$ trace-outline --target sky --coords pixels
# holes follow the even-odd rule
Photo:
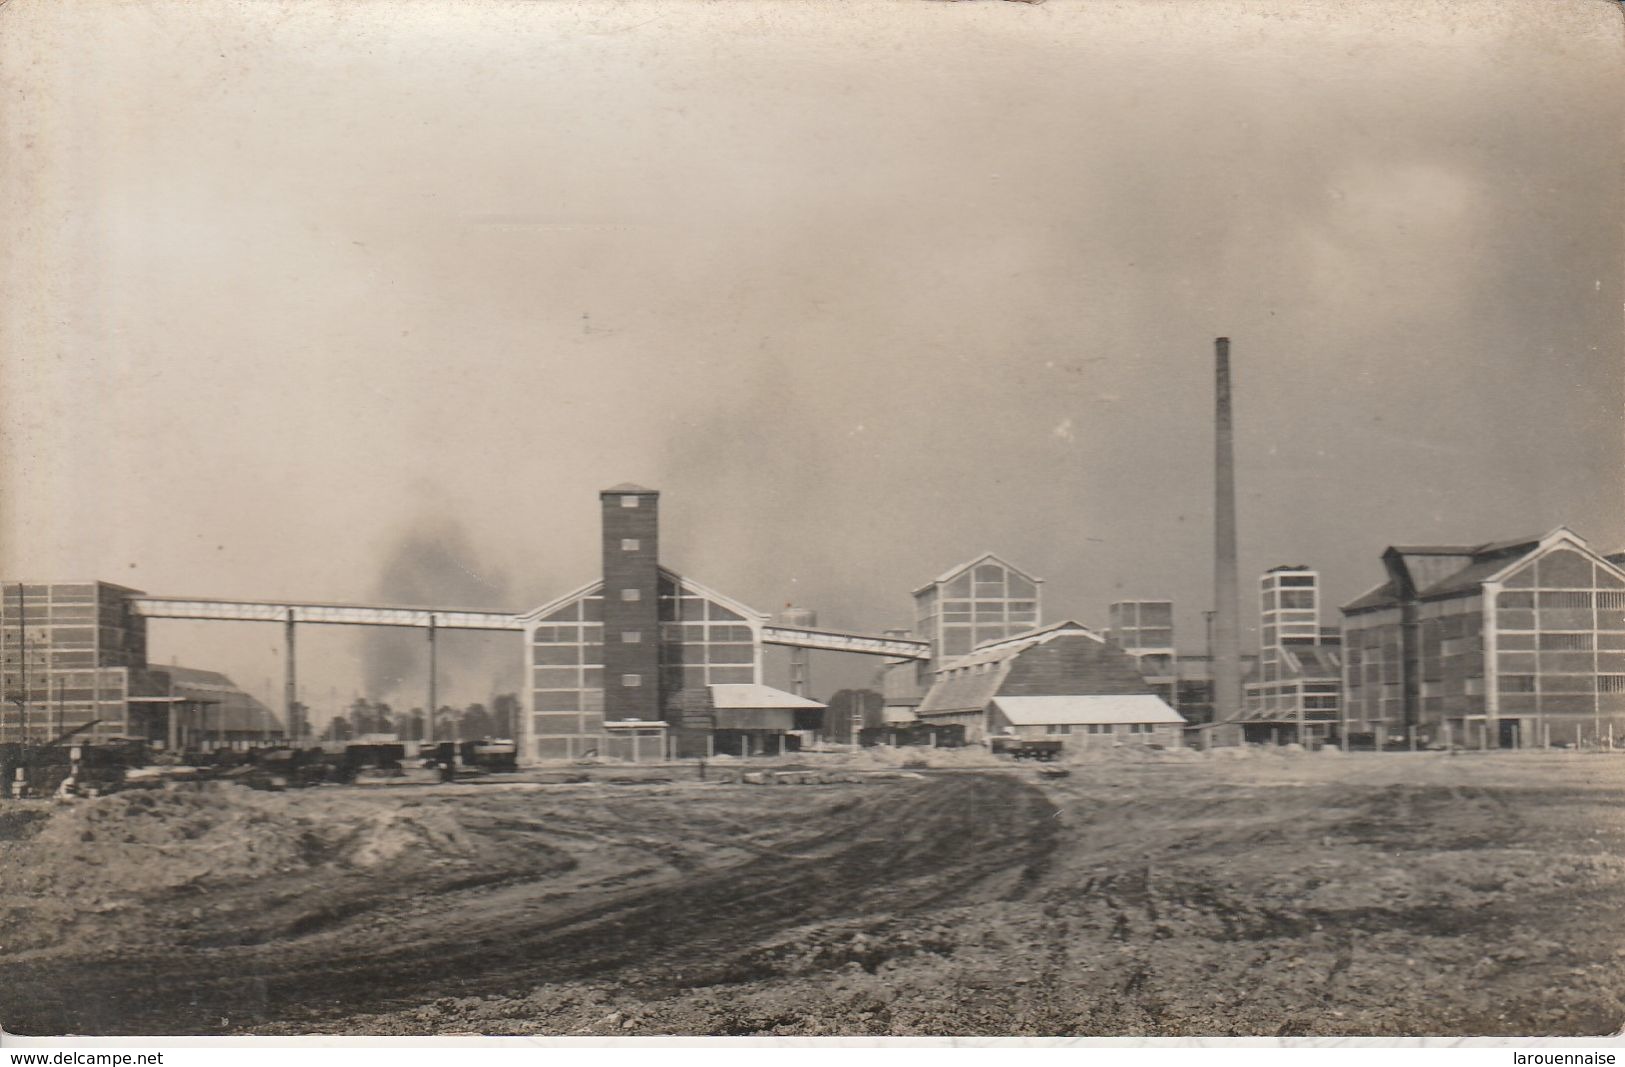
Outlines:
[[[1605,551],[1625,547],[1622,349],[1625,100],[1619,6],[1605,0],[949,3],[651,2],[50,3],[20,0],[0,10],[0,418],[0,578],[103,579],[166,595],[402,603],[526,610],[597,574],[598,490],[626,480],[661,489],[665,565],[762,610],[807,605],[825,625],[868,632],[910,623],[911,589],[988,550],[1045,579],[1045,617],[1102,626],[1114,598],[1173,598],[1180,645],[1198,652],[1212,591],[1212,340],[1233,339],[1243,619],[1255,623],[1252,576],[1279,562],[1319,567],[1330,606],[1377,584],[1387,544],[1501,540],[1567,525]],[[359,694],[422,703],[422,636],[305,627],[300,676],[316,715]],[[283,668],[275,626],[154,622],[153,659],[223,670],[261,696]],[[518,686],[517,638],[445,637],[441,693],[465,702]],[[814,694],[868,681],[874,660],[817,655]]]

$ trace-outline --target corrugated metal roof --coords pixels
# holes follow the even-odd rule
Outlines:
[[[251,694],[244,691],[227,676],[219,672],[174,665],[153,668],[153,674],[166,674],[177,698],[206,701],[211,705],[207,718],[207,729],[247,731],[266,729],[279,730],[283,727],[280,717]]]
[[[1105,638],[1084,625],[1073,620],[1062,620],[1047,625],[983,643],[967,655],[951,660],[944,664],[943,670],[1005,660],[1026,649],[1046,642],[1064,634],[1078,634],[1089,637],[1104,645]]]
[[[827,705],[764,685],[753,683],[717,683],[709,685],[713,707],[720,709],[823,709]]]
[[[1391,580],[1379,585],[1341,607],[1344,612],[1354,612],[1373,608],[1396,605],[1400,602],[1394,584]]]
[[[980,712],[998,691],[1008,673],[1014,657],[1010,656],[997,662],[990,662],[966,673],[939,672],[916,712],[922,718],[935,714],[974,711]]]
[[[1017,726],[1152,723],[1183,725],[1187,721],[1156,695],[1072,695],[1061,696],[996,697],[992,703],[1006,719]]]
[[[1545,540],[1560,532],[1572,532],[1560,527],[1545,538],[1523,538],[1470,545],[1425,545],[1391,546],[1383,556],[1416,557],[1459,557],[1462,566],[1417,589],[1417,599],[1435,599],[1475,593],[1482,583],[1513,564],[1515,557],[1528,555],[1538,549]],[[1346,613],[1400,604],[1402,600],[1396,581],[1392,579],[1342,607]],[[1412,581],[1416,579],[1415,570],[1407,566]]]
[[[1453,574],[1418,591],[1418,599],[1438,598],[1460,593],[1477,592],[1481,584],[1510,564],[1507,555],[1498,555],[1489,558],[1479,559]]]
[[[1088,639],[1104,647],[1105,639],[1076,621],[1065,620],[990,643],[965,656],[950,661],[940,670],[918,709],[919,716],[982,710],[1000,689],[1018,656],[1025,651],[1057,639]]]
[[[1015,658],[1023,651],[1062,636],[1085,637],[1104,643],[1104,639],[1075,621],[1065,620],[988,644],[965,656],[950,660],[938,671],[918,710],[920,715],[984,708],[1001,686]]]
[[[1516,551],[1531,550],[1539,545],[1544,538],[1538,537],[1527,537],[1513,540],[1487,543],[1476,548],[1474,552],[1475,557],[1493,554],[1501,554]]]

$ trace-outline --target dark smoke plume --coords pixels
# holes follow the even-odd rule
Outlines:
[[[481,559],[462,525],[452,517],[419,520],[401,534],[385,557],[372,591],[377,603],[390,605],[511,611],[516,608],[508,575]],[[440,705],[488,702],[494,694],[518,689],[520,652],[515,634],[442,631],[437,634],[437,690]],[[427,699],[428,649],[425,631],[369,628],[362,638],[361,651],[367,698],[387,700],[399,710],[423,706]]]

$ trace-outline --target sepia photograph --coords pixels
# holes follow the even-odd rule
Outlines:
[[[1625,1044],[1625,19],[1618,0],[8,0],[0,4],[0,1041],[84,1038],[1480,1039]]]

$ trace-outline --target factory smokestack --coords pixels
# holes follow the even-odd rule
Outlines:
[[[1241,708],[1241,688],[1237,544],[1229,338],[1216,338],[1215,532],[1213,654],[1213,709],[1215,723],[1232,722],[1238,718]]]

